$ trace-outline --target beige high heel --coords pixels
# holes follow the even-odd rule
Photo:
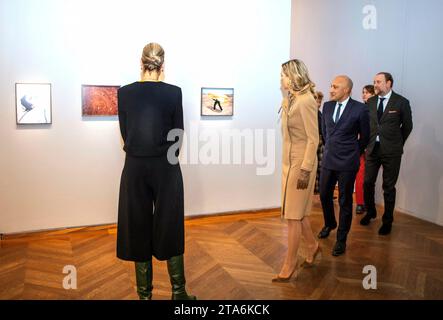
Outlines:
[[[308,262],[305,258],[305,260],[301,265],[301,267],[306,268],[310,268],[314,266],[317,256],[321,254],[321,248],[318,244],[318,246],[313,256],[312,262]]]
[[[275,276],[272,280],[272,282],[283,283],[289,282],[292,277],[293,277],[294,273],[295,273],[294,281],[296,279],[298,274],[296,273],[297,267],[296,265],[293,270],[288,277],[281,277],[278,275]]]

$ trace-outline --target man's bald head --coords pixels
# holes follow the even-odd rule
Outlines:
[[[336,77],[335,78],[331,84],[330,93],[331,100],[341,102],[347,99],[351,94],[353,86],[353,82],[348,76],[344,75],[340,75]]]
[[[344,75],[340,75],[335,78],[339,80],[340,81],[345,82],[346,87],[348,88],[350,92],[352,91],[353,87],[353,82],[348,76]]]

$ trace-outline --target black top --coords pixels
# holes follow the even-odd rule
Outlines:
[[[173,129],[183,129],[182,93],[180,88],[163,82],[136,82],[120,88],[118,91],[118,111],[121,134],[124,142],[124,149],[126,153],[132,156],[143,157],[150,157],[166,155],[169,147],[177,141],[167,141],[168,132]]]

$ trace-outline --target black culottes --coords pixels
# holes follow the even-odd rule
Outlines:
[[[174,256],[182,255],[184,251],[184,201],[182,173],[179,164],[173,165],[169,163],[166,156],[156,157],[134,157],[127,155],[121,179],[118,212],[117,245],[117,257],[124,260],[143,262],[150,260],[153,256],[159,260],[166,260]]]

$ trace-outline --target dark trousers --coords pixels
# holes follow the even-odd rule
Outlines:
[[[127,154],[121,178],[118,212],[117,243],[117,255],[119,259],[141,262],[149,261],[153,256],[160,260],[165,260],[184,253],[184,203],[182,174],[179,164],[175,165],[170,164],[166,156],[154,157],[134,157]]]
[[[384,194],[384,214],[382,219],[384,224],[392,224],[393,220],[393,214],[395,206],[396,192],[395,186],[399,175],[401,160],[401,156],[388,157],[380,155],[379,150],[379,143],[376,143],[373,152],[369,155],[367,155],[366,162],[364,185],[364,194],[365,204],[367,208],[367,213],[374,217],[377,215],[375,204],[375,185],[380,167],[383,167],[383,175],[382,173],[383,183],[382,187]]]
[[[334,229],[337,225],[334,209],[333,196],[335,186],[338,181],[339,193],[339,203],[340,207],[339,218],[339,225],[337,233],[337,241],[342,242],[346,242],[349,231],[351,226],[352,220],[353,192],[354,184],[357,172],[355,171],[338,171],[322,168],[320,179],[320,197],[323,210],[325,225]]]

